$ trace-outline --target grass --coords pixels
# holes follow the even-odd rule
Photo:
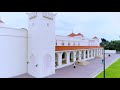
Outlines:
[[[105,78],[120,78],[120,59],[118,59],[118,60],[108,67],[105,71]],[[103,72],[100,73],[100,74],[95,77],[97,78],[103,78]]]

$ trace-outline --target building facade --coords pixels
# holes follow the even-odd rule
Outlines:
[[[28,73],[33,76],[39,78],[45,77],[52,74],[55,74],[55,70],[72,64],[77,61],[78,62],[83,62],[102,55],[103,51],[103,48],[99,46],[100,41],[97,37],[91,38],[93,39],[88,39],[83,35],[80,33],[76,34],[72,33],[71,34],[67,36],[63,36],[55,35],[55,14],[51,12],[30,12],[32,13],[27,13],[28,15],[28,23],[29,25],[28,30],[21,28],[23,29],[18,29],[10,28],[3,23],[5,22],[0,21],[0,40],[1,44],[0,49],[1,47],[0,56],[0,73],[0,77],[4,77],[7,78],[26,73]]]

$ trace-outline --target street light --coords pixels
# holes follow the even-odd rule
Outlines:
[[[103,54],[104,52],[104,58],[103,56],[104,60],[104,79],[105,77],[105,48],[104,50]]]
[[[105,50],[104,48],[102,54],[104,55],[100,58],[102,58],[103,70],[103,76],[105,79]]]

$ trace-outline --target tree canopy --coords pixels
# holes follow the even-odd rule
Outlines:
[[[101,41],[100,46],[104,47],[105,50],[113,50],[120,51],[120,40],[113,40],[109,42],[109,41],[103,38],[101,38],[102,43]]]

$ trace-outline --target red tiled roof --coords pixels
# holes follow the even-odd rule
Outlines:
[[[55,51],[59,51],[70,50],[74,50],[81,49],[85,49],[98,48],[103,48],[99,46],[56,46],[55,49]]]
[[[96,36],[92,38],[94,39],[99,39],[96,37]]]
[[[82,36],[82,37],[84,36],[80,33],[76,34],[72,33],[68,35],[68,36],[72,37],[77,36]]]
[[[72,33],[67,36],[73,37],[77,35],[73,33]]]
[[[82,37],[84,36],[80,33],[79,33],[75,36],[82,36]]]

